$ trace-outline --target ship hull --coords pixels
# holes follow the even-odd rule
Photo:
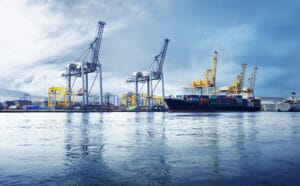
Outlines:
[[[291,107],[289,111],[294,112],[300,112],[300,104],[291,104]]]
[[[165,101],[168,106],[169,110],[169,112],[253,112],[260,111],[261,109],[260,105],[258,106],[250,106],[236,105],[216,104],[208,104],[194,103],[187,101],[178,99],[166,98]]]
[[[287,104],[291,105],[290,106],[290,109],[287,111],[292,112],[300,112],[300,101],[297,97],[296,93],[294,92],[292,92],[289,97],[289,98],[282,103]]]

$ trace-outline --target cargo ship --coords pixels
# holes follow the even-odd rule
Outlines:
[[[225,112],[223,111],[232,112],[232,111],[239,112],[252,112],[261,110],[261,100],[255,98],[254,93],[254,87],[256,78],[257,68],[258,67],[254,67],[250,77],[248,79],[248,86],[243,89],[244,81],[245,71],[247,64],[242,64],[242,69],[240,73],[236,76],[236,81],[229,86],[221,87],[218,91],[216,88],[216,75],[218,56],[218,52],[214,51],[212,56],[211,67],[206,70],[204,74],[206,79],[194,80],[187,86],[184,87],[192,90],[192,95],[179,95],[174,98],[171,97],[163,99],[167,105],[170,112]],[[195,94],[195,90],[200,90],[199,95]],[[205,91],[205,95],[203,94],[203,90]],[[243,94],[246,98],[242,98]],[[219,95],[216,93],[222,93]]]
[[[169,109],[169,112],[252,112],[261,110],[261,100],[251,97],[245,99],[240,95],[233,95],[231,96],[221,95],[203,96],[195,95],[179,95],[174,98],[166,98],[164,99]]]

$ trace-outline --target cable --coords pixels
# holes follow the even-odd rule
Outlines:
[[[93,87],[95,82],[98,75],[98,71],[97,71],[93,81],[90,88],[88,93],[90,94],[91,91]]]

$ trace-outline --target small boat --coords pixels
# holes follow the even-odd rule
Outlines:
[[[295,91],[293,91],[290,95],[288,99],[287,99],[282,102],[290,105],[290,109],[287,111],[296,112],[300,112],[300,100],[298,100],[297,96]]]

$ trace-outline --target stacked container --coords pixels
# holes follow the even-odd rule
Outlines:
[[[217,96],[215,95],[210,95],[209,98],[209,103],[212,104],[217,104]]]
[[[242,100],[243,104],[242,103],[243,107],[247,107],[248,105],[248,100],[246,99],[244,99]]]
[[[184,100],[184,96],[182,95],[176,95],[176,99]]]
[[[40,110],[40,106],[36,105],[25,105],[21,108],[24,108],[22,109],[28,111],[33,110]]]
[[[236,106],[237,105],[237,101],[235,96],[228,96],[228,98],[230,101],[230,105],[232,106]]]
[[[190,95],[190,102],[192,103],[199,104],[199,96],[197,95]]]
[[[236,101],[239,106],[243,105],[243,100],[241,95],[236,95],[235,97]]]
[[[203,95],[199,97],[199,100],[201,104],[209,104],[209,96],[205,96]]]
[[[217,97],[217,102],[218,104],[222,104],[222,105],[226,103],[226,96],[224,95],[220,95],[218,96]]]
[[[20,108],[24,107],[22,106],[32,105],[32,101],[28,100],[17,100],[16,103],[16,105]]]
[[[189,101],[190,100],[190,96],[188,95],[184,95],[184,99],[185,101]]]

